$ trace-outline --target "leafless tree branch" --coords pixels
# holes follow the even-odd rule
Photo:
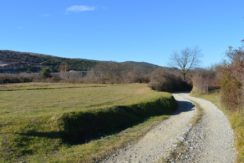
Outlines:
[[[199,49],[197,48],[189,49],[191,48],[186,48],[182,50],[180,54],[176,52],[174,53],[173,54],[171,58],[173,66],[174,65],[181,70],[184,80],[186,79],[186,76],[190,70],[194,68],[199,65],[200,61],[200,55],[201,53]]]

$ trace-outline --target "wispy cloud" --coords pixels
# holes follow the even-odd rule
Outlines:
[[[92,6],[82,5],[71,5],[73,6],[68,6],[70,7],[66,8],[66,12],[68,13],[72,12],[74,13],[85,12],[92,11],[96,10],[96,7]]]

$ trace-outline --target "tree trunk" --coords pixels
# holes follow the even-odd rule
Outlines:
[[[183,80],[186,81],[186,72],[183,72]]]

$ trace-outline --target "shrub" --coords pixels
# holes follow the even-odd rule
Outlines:
[[[192,78],[193,87],[192,92],[197,94],[201,94],[208,93],[209,89],[210,91],[219,88],[215,71],[211,70],[212,69],[207,70],[203,69],[196,69],[198,70],[194,70]]]
[[[228,58],[229,58],[228,62],[227,62],[218,69],[219,79],[221,87],[221,99],[223,103],[228,109],[233,110],[238,110],[242,108],[244,108],[244,61],[244,52],[242,48],[234,50],[231,47],[227,53]]]
[[[31,82],[36,78],[37,74],[32,73],[30,74],[26,73],[14,74],[7,74],[3,73],[5,74],[0,74],[0,84],[14,83],[18,83]]]
[[[108,63],[102,63],[98,64],[90,71],[86,77],[86,82],[91,83],[100,83],[104,84],[109,83],[111,84],[116,83],[148,83],[150,74],[152,72],[152,68],[148,68],[143,66],[137,66],[132,64],[126,63],[106,62]]]
[[[239,107],[242,101],[241,100],[242,93],[241,90],[242,84],[233,76],[232,76],[230,72],[225,71],[222,76],[221,79],[220,84],[221,82],[221,99],[222,103],[230,109],[233,110]]]
[[[179,76],[171,72],[161,69],[156,69],[151,75],[149,86],[154,90],[163,91],[173,92],[182,91],[187,91],[191,90],[191,86],[192,87],[189,83],[185,81]]]
[[[193,88],[192,92],[195,93],[199,94],[208,93],[208,82],[207,82],[205,77],[201,74],[196,74],[195,76],[194,74],[192,81],[193,79]]]
[[[122,72],[121,68],[119,64],[114,62],[109,62],[107,63],[102,63],[98,64],[88,73],[87,80],[88,82],[97,83],[108,84],[119,83],[123,83],[122,79],[122,75],[121,72]]]
[[[46,68],[44,68],[43,70],[42,68],[41,75],[43,78],[47,78],[51,77],[51,73],[50,69]]]

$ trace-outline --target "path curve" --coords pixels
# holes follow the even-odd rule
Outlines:
[[[159,162],[163,159],[169,162],[199,162],[208,163],[212,162],[231,163],[235,161],[234,139],[233,132],[228,121],[222,112],[213,104],[203,99],[191,97],[187,94],[173,94],[179,105],[178,111],[168,119],[164,121],[150,131],[136,143],[130,144],[126,147],[117,151],[112,155],[101,162],[108,163],[142,163]],[[201,121],[194,126],[191,124],[193,119],[197,114],[196,108],[194,106],[191,101],[197,102],[204,110],[204,114]],[[172,153],[177,150],[180,141],[184,146],[184,150],[176,154],[177,157],[171,157]]]
[[[194,102],[200,105],[204,113],[202,118],[200,122],[194,126],[188,134],[184,142],[186,149],[185,153],[181,155],[178,159],[173,161],[184,163],[192,162],[209,163],[234,163],[236,159],[236,153],[234,145],[234,134],[229,122],[224,113],[217,108],[214,104],[206,100],[199,98],[189,96],[189,94],[181,94],[182,97],[189,99]]]

